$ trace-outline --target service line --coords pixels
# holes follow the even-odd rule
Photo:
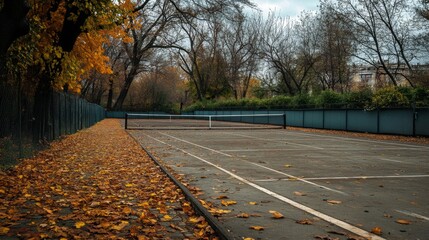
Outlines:
[[[216,165],[209,161],[204,159],[173,145],[169,144],[147,134],[143,134],[152,139],[168,146],[176,149],[215,168],[248,185],[277,199],[290,205],[303,211],[313,215],[327,222],[335,225],[341,228],[358,235],[367,239],[376,240],[386,240],[379,236],[359,228],[341,220],[335,218],[311,208],[290,199],[249,181],[221,167]]]
[[[258,167],[286,176],[297,181],[300,181],[317,187],[326,190],[338,193],[342,195],[348,195],[348,194],[341,191],[337,190],[318,184],[305,180],[296,176],[291,175],[271,168],[254,163],[250,161],[239,158],[238,159],[240,160]],[[232,158],[233,156],[208,147],[203,146],[174,136],[165,133],[159,132],[158,133],[160,134],[176,140],[179,141],[207,150]]]

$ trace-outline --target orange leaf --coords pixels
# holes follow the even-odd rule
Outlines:
[[[127,207],[126,206],[123,210],[123,212],[126,216],[127,215],[131,214],[132,210],[131,208]]]
[[[257,202],[249,202],[250,205],[257,205]]]
[[[238,202],[234,201],[230,201],[222,200],[221,203],[223,206],[227,206],[236,204]]]
[[[229,198],[225,195],[221,195],[216,198],[218,199],[225,199]]]
[[[115,230],[120,231],[130,223],[127,221],[121,221],[121,223],[117,225],[112,226],[111,229]]]
[[[10,228],[4,227],[0,227],[0,236],[5,235],[9,232]]]
[[[273,218],[278,219],[284,218],[284,216],[280,213],[276,211],[270,210],[269,213],[271,213],[273,216]]]
[[[239,218],[249,218],[249,214],[245,213],[241,213],[236,216]]]
[[[75,223],[75,227],[78,229],[83,228],[81,227],[85,226],[85,223],[81,221]]]
[[[164,222],[172,220],[172,217],[168,215],[164,215],[161,220],[161,221],[165,221]]]
[[[255,230],[260,231],[264,230],[264,227],[260,226],[252,226],[249,228]]]
[[[396,223],[403,224],[403,225],[407,225],[411,224],[411,221],[402,219],[398,219],[397,221],[396,219]]]
[[[377,226],[378,227],[374,227],[371,231],[371,233],[373,233],[377,235],[382,235],[382,228]]]

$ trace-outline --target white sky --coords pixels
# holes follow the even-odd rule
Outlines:
[[[271,11],[273,11],[278,14],[284,17],[288,16],[290,17],[294,17],[298,16],[304,10],[309,11],[313,11],[318,10],[319,0],[253,0],[252,2],[256,4],[259,9],[263,11],[264,15]]]

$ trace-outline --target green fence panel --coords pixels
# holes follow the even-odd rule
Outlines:
[[[287,126],[300,127],[304,127],[304,111],[300,110],[287,110],[286,112],[285,110],[286,118],[286,124]]]
[[[324,117],[323,118],[324,112],[323,110],[305,110],[304,113],[304,127],[312,128],[316,128],[323,129],[324,125],[323,121]]]
[[[415,128],[416,132],[416,135],[421,136],[429,136],[429,109],[417,109],[416,122]]]
[[[351,131],[362,132],[377,133],[378,131],[378,111],[374,111],[354,110],[347,110],[347,130]]]
[[[392,109],[388,110],[381,110],[379,118],[379,133],[392,134],[409,135],[413,135],[413,118],[414,114],[411,109]]]
[[[324,110],[324,121],[324,129],[341,130],[346,130],[347,126],[347,111],[345,110],[332,110],[328,109],[330,110]]]

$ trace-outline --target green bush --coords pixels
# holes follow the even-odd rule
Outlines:
[[[333,91],[331,90],[326,90],[328,91],[323,91],[315,98],[316,104],[318,107],[329,108],[342,107],[340,106],[344,105],[344,95],[341,94]]]
[[[371,105],[372,101],[373,93],[370,88],[355,92],[352,92],[345,94],[345,100],[349,108],[366,108]]]
[[[372,107],[375,108],[399,107],[405,107],[410,106],[410,101],[407,97],[407,95],[403,93],[405,91],[398,89],[400,88],[392,87],[386,87],[388,88],[384,88],[377,91],[372,98]]]

